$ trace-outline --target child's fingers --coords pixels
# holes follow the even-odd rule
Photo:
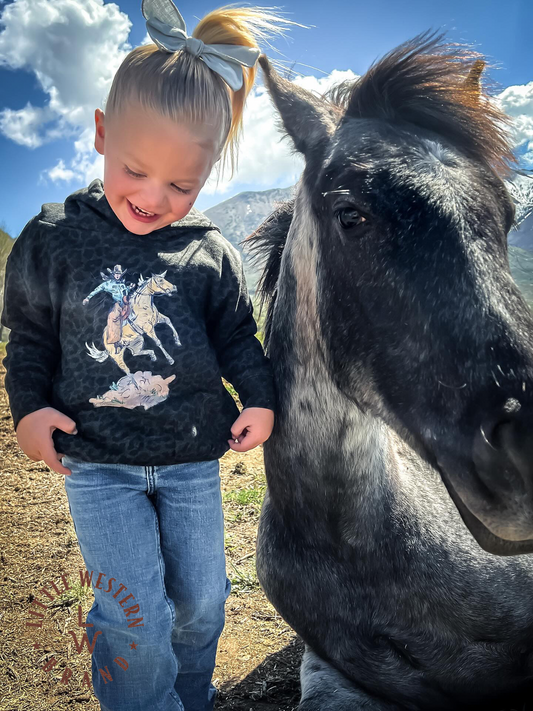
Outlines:
[[[234,439],[239,438],[245,431],[247,427],[251,424],[249,415],[246,411],[242,411],[233,424],[230,431]]]
[[[46,445],[43,449],[41,453],[42,460],[52,469],[58,473],[69,476],[71,474],[70,470],[63,466],[59,458],[60,457],[54,448],[51,439],[50,443]]]
[[[244,443],[244,441],[240,443],[236,442],[233,438],[227,441],[231,450],[238,452],[243,452],[247,450],[247,446]]]
[[[254,448],[260,444],[261,440],[248,434],[239,442],[237,442],[233,439],[228,440],[229,445],[232,450],[238,452],[244,452]]]
[[[53,427],[59,429],[68,434],[72,434],[73,435],[77,434],[77,430],[76,423],[70,418],[62,413],[57,411],[51,423]]]
[[[245,428],[243,427],[238,425],[238,419],[231,429],[231,434],[233,439],[239,439],[243,433]]]

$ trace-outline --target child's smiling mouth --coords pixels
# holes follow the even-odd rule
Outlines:
[[[154,213],[150,213],[140,212],[141,209],[134,205],[127,199],[128,206],[130,214],[136,219],[142,222],[152,222],[156,220],[160,216]]]

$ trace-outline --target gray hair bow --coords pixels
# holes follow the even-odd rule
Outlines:
[[[239,45],[217,44],[207,44],[196,38],[187,35],[185,22],[172,0],[142,0],[142,6],[141,10],[146,22],[147,31],[159,49],[170,52],[174,52],[184,49],[196,57],[200,57],[211,69],[219,74],[235,92],[243,86],[243,75],[242,66],[253,67],[260,54],[260,49]]]

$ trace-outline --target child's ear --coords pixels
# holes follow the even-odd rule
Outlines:
[[[104,115],[103,111],[97,108],[95,111],[95,148],[100,155],[104,155],[104,140],[105,136]]]

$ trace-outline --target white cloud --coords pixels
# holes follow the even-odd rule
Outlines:
[[[53,128],[45,133],[39,131],[40,128],[50,121],[56,121],[57,115],[48,107],[34,107],[28,102],[25,107],[19,110],[4,109],[0,114],[0,129],[5,136],[15,142],[30,148],[35,148],[51,140],[55,137]]]
[[[49,175],[52,180],[57,181],[61,180],[69,182],[76,177],[74,171],[71,170],[65,167],[64,161],[60,159],[55,167],[49,170]]]
[[[237,184],[255,184],[259,190],[277,186],[286,187],[296,182],[303,168],[303,160],[300,155],[294,153],[290,139],[283,137],[277,126],[279,122],[278,115],[273,106],[265,87],[257,87],[248,98],[244,116],[244,130],[239,152],[239,169],[233,180],[221,180],[217,189],[216,176],[212,176],[203,189],[206,194],[225,194]],[[351,71],[334,70],[331,74],[319,79],[312,76],[304,76],[293,79],[294,83],[314,93],[322,94],[335,84],[348,79],[354,80],[357,76]]]
[[[110,87],[113,76],[123,58],[131,48],[127,41],[131,25],[129,18],[113,3],[104,4],[103,0],[16,0],[3,8],[1,19],[4,28],[0,34],[0,67],[34,72],[41,88],[48,96],[48,103],[43,107],[28,105],[16,111],[6,107],[0,111],[0,131],[11,140],[33,149],[58,138],[77,138],[94,124],[94,110],[102,105]],[[60,162],[48,172],[51,179],[71,175],[79,178],[87,164],[85,151],[78,149],[70,171],[61,171]]]
[[[527,84],[523,85],[510,86],[498,95],[498,102],[500,106],[507,114],[513,118],[514,125],[512,131],[513,140],[516,148],[521,148],[525,150],[522,156],[522,161],[525,167],[533,168],[533,80]]]
[[[511,86],[502,91],[498,96],[498,100],[501,107],[505,112],[513,118],[517,126],[517,131],[515,139],[517,147],[526,141],[533,141],[533,80],[527,84],[523,85]]]

